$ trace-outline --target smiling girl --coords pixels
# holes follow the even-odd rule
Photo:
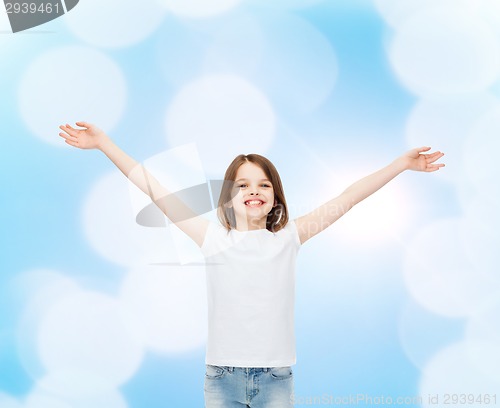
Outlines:
[[[371,195],[405,170],[433,172],[445,165],[434,163],[444,155],[439,151],[429,154],[430,146],[410,150],[385,167],[353,184],[342,193],[309,213],[290,221],[282,184],[277,170],[267,158],[256,154],[240,155],[235,158],[226,171],[217,211],[221,224],[216,224],[195,213],[179,200],[165,199],[173,196],[143,167],[119,148],[105,133],[94,125],[84,122],[75,122],[80,129],[61,124],[59,134],[69,145],[83,149],[99,149],[138,187],[151,198],[164,214],[198,245],[206,260],[208,312],[208,334],[206,351],[205,402],[207,408],[245,407],[260,408],[280,408],[293,406],[293,376],[292,367],[296,362],[294,322],[295,264],[298,251],[302,244],[335,222],[355,205]]]

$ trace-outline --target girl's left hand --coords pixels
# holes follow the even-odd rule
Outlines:
[[[444,153],[437,151],[433,153],[427,154],[423,153],[429,151],[432,147],[421,147],[410,150],[400,157],[405,160],[407,169],[416,171],[431,172],[438,170],[440,168],[446,165],[442,163],[434,163],[444,155]]]

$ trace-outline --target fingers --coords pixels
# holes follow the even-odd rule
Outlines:
[[[78,142],[77,141],[73,141],[66,139],[65,142],[70,145],[75,147],[79,147],[78,144]]]
[[[432,148],[431,147],[423,146],[425,147],[416,148],[415,151],[416,149],[418,153],[420,153],[428,151]]]
[[[60,136],[65,139],[66,142],[77,143],[78,141],[79,140],[75,137],[65,133],[60,132],[59,135]]]
[[[426,158],[428,163],[432,163],[436,161],[445,155],[444,154],[444,153],[438,151],[434,153],[429,155],[426,155]]]
[[[78,130],[73,128],[67,124],[66,125],[62,125],[58,127],[68,134],[74,137],[76,137],[78,133]]]
[[[87,128],[91,127],[91,124],[87,123],[88,122],[78,121],[80,122],[75,122],[78,126]]]
[[[78,129],[73,128],[72,126],[67,123],[64,125],[59,126],[59,128],[63,130],[69,134],[73,136],[77,136],[80,130]],[[75,122],[77,126],[89,128],[91,126],[89,123],[80,121],[79,122]]]
[[[427,163],[426,167],[426,171],[431,172],[438,170],[442,167],[445,167],[445,165],[446,164],[442,163],[433,164],[433,161],[437,160],[437,158],[441,157],[445,154],[441,153],[440,154],[435,160],[434,160]]]
[[[58,127],[64,131],[65,132],[60,132],[59,135],[60,136],[65,139],[65,142],[73,146],[78,146],[78,141],[77,134],[75,129],[70,128],[66,127],[70,125],[68,125],[64,126],[62,125]]]
[[[426,170],[428,172],[433,172],[439,170],[440,168],[445,166],[445,164],[428,164]]]

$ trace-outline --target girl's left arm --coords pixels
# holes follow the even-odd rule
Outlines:
[[[424,154],[432,148],[428,147],[422,147],[410,150],[387,166],[359,180],[347,188],[343,193],[322,205],[311,212],[295,220],[297,227],[301,243],[303,243],[332,224],[351,209],[355,205],[374,193],[402,172],[406,170],[410,170],[426,172],[433,172],[444,166],[443,163],[434,163],[445,154],[438,151],[430,154]]]

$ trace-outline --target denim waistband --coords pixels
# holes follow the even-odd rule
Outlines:
[[[250,373],[267,372],[272,369],[269,367],[242,367],[222,366],[216,366],[222,368],[230,372],[231,373],[235,371],[242,371],[246,373]]]

